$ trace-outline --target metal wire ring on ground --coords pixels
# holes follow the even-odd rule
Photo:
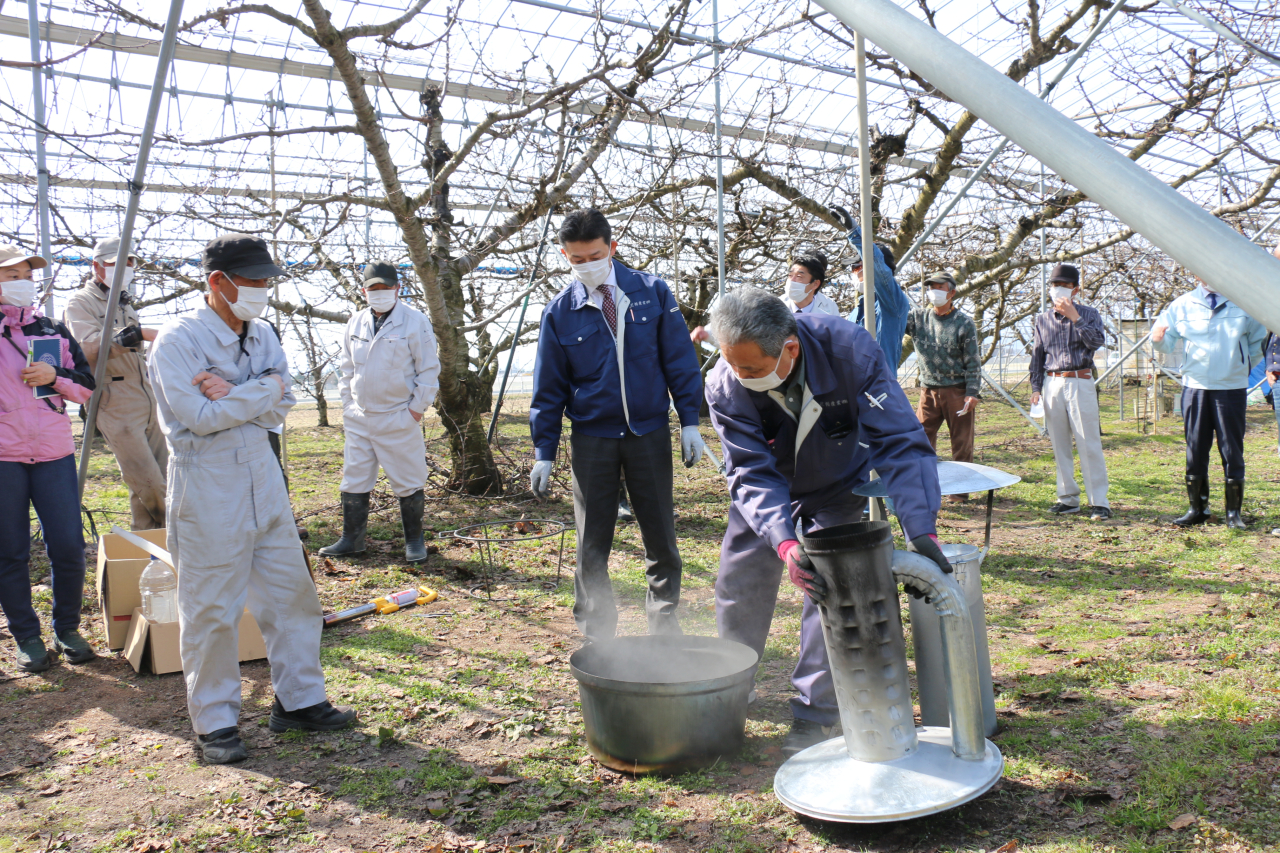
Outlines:
[[[554,520],[532,519],[525,519],[497,519],[466,526],[452,531],[452,536],[458,539],[477,543],[494,544],[502,544],[522,542],[548,538],[555,535],[564,533],[568,527],[566,523]],[[517,523],[544,525],[553,525],[557,529],[544,533],[504,538],[491,538],[483,536],[476,536],[462,535],[464,532],[488,527],[492,525],[511,524]]]
[[[554,520],[521,518],[517,519],[496,519],[465,526],[450,532],[453,538],[478,545],[480,549],[479,557],[485,583],[468,591],[471,597],[479,599],[478,590],[482,589],[486,592],[485,601],[515,601],[515,598],[493,599],[492,594],[493,578],[498,568],[492,552],[493,547],[547,539],[559,534],[560,544],[557,565],[556,582],[549,587],[543,582],[543,588],[553,589],[558,586],[563,562],[564,538],[569,527],[566,523]],[[550,526],[554,528],[548,532],[511,537],[495,538],[488,536],[490,526],[515,524]],[[470,535],[471,531],[478,530],[486,535]]]

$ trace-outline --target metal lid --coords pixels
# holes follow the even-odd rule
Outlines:
[[[941,551],[950,563],[965,563],[982,558],[981,549],[976,546],[965,544],[939,543]]]
[[[984,794],[1001,778],[1004,762],[999,750],[988,740],[982,760],[971,761],[958,758],[952,750],[950,728],[928,727],[918,730],[919,750],[899,759],[881,762],[863,762],[850,757],[842,737],[832,739],[806,749],[786,761],[775,774],[774,793],[786,807],[802,815],[824,821],[848,823],[877,823],[917,818],[953,808]]]
[[[1021,481],[1020,476],[980,464],[948,461],[937,462],[941,495],[965,494],[998,489],[1013,485]],[[883,498],[889,496],[881,477],[853,489],[853,493],[860,496]]]

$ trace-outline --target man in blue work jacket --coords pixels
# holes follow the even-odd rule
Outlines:
[[[817,606],[827,591],[798,541],[798,533],[860,520],[866,501],[851,494],[873,467],[883,478],[911,547],[951,571],[934,535],[940,495],[935,452],[871,334],[839,317],[794,314],[779,299],[758,289],[744,288],[722,297],[712,312],[711,327],[723,357],[708,376],[705,392],[714,426],[722,441],[732,500],[716,586],[716,612],[720,636],[764,651],[784,565],[792,582],[806,592],[802,613],[799,659],[791,680],[800,695],[790,700],[794,721],[782,750],[787,756],[830,737],[839,717]]]
[[[617,613],[607,567],[617,518],[620,481],[624,480],[644,544],[648,592],[646,606],[650,634],[681,633],[677,617],[682,567],[673,521],[673,471],[668,409],[672,400],[681,425],[682,459],[691,468],[701,457],[705,447],[698,431],[702,378],[687,327],[666,282],[650,274],[629,269],[612,258],[617,246],[606,218],[595,208],[568,213],[557,234],[575,279],[544,308],[537,349],[530,420],[536,459],[530,482],[535,496],[546,496],[565,414],[571,420],[572,476],[577,539],[574,618],[588,642],[611,638],[616,633]]]
[[[883,352],[890,372],[895,378],[901,359],[902,347],[911,308],[910,301],[897,282],[893,256],[885,247],[875,244],[873,250],[873,259],[875,298],[875,337]],[[851,264],[851,271],[861,294],[864,278],[864,259],[861,254],[862,234],[860,227],[846,209],[834,205],[829,211],[847,231],[847,239],[855,251],[855,259]],[[865,303],[860,299],[851,320],[858,325],[864,325]]]
[[[1202,280],[1197,288],[1174,300],[1155,320],[1150,338],[1159,352],[1173,353],[1180,342],[1186,349],[1181,367],[1182,390],[1181,403],[1186,444],[1186,484],[1190,509],[1173,523],[1184,527],[1205,524],[1211,516],[1208,506],[1210,497],[1208,475],[1209,459],[1215,435],[1225,477],[1224,488],[1225,522],[1228,528],[1244,530],[1247,526],[1241,514],[1245,472],[1244,439],[1246,428],[1248,377],[1253,365],[1260,361],[1267,329]]]

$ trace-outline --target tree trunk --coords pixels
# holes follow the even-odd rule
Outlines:
[[[447,281],[448,257],[439,257],[434,251],[422,219],[413,208],[391,156],[390,149],[365,86],[364,78],[350,49],[319,0],[304,0],[303,6],[315,29],[315,41],[328,52],[342,81],[356,117],[356,123],[386,193],[387,205],[404,239],[415,272],[420,281],[435,335],[441,364],[436,408],[450,438],[453,472],[452,486],[475,496],[501,493],[502,480],[474,413],[465,337],[459,330],[465,319],[460,311],[451,310]],[[478,442],[472,439],[472,434],[481,436]]]
[[[324,387],[325,379],[323,365],[317,364],[312,370],[313,392],[316,400],[320,427],[329,427],[328,408]]]

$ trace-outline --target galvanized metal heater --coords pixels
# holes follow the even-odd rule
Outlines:
[[[994,491],[1020,482],[1019,476],[978,464],[947,461],[938,461],[938,473],[942,496],[987,491],[987,502],[984,544],[981,548],[964,544],[941,543],[942,551],[952,565],[954,577],[964,594],[973,628],[983,712],[983,731],[989,737],[997,731],[997,722],[982,590],[981,565],[990,549]],[[944,662],[940,621],[935,609],[922,599],[911,598],[910,609],[916,677],[922,721],[925,726],[949,726],[947,680]],[[884,496],[885,488],[881,480],[876,479],[855,490],[856,494]]]
[[[1001,776],[1004,761],[997,748],[984,738],[973,631],[964,595],[956,581],[927,559],[912,553],[894,551],[889,522],[875,521],[842,525],[804,535],[803,546],[831,591],[820,610],[844,735],[808,748],[785,762],[775,776],[774,791],[784,805],[801,814],[824,821],[859,823],[894,821],[924,816],[958,806],[986,792]],[[924,591],[940,617],[952,727],[914,727],[903,632],[899,614],[898,581]]]

